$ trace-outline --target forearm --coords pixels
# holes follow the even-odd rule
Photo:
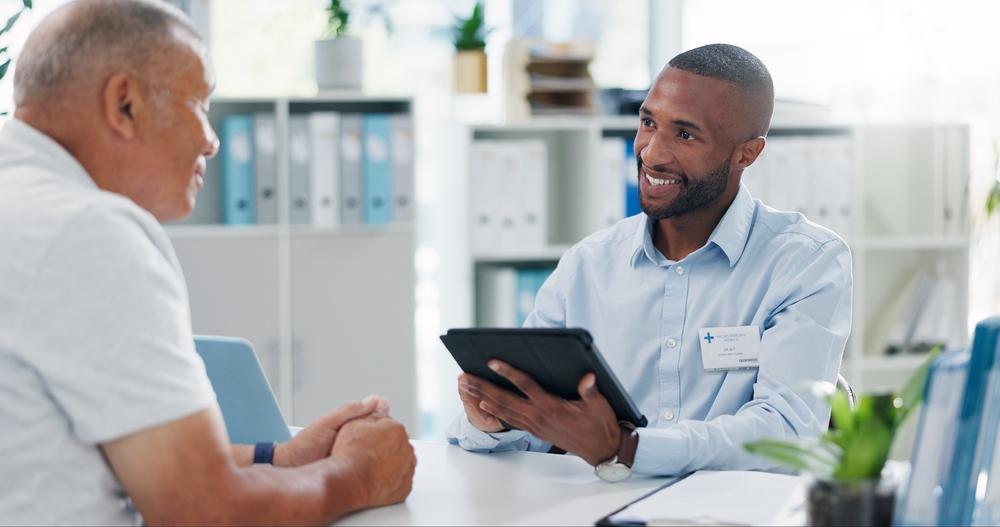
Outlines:
[[[758,404],[745,407],[734,415],[723,415],[707,421],[689,420],[680,422],[669,428],[648,428],[639,430],[639,441],[634,467],[637,472],[650,475],[677,475],[699,470],[775,470],[780,466],[765,458],[748,453],[743,447],[745,443],[762,439],[814,436],[821,433],[821,427],[809,411],[792,413],[786,408],[779,411],[767,405]]]
[[[329,459],[325,459],[299,468],[284,468],[267,465],[256,465],[245,467],[232,466],[225,475],[206,485],[199,491],[188,492],[184,497],[171,503],[168,509],[159,511],[141,511],[147,524],[220,524],[263,525],[286,524],[327,524],[348,513],[363,508],[366,500],[364,486],[355,476],[348,464]]]

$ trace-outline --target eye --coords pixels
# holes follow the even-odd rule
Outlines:
[[[650,128],[654,126],[652,119],[648,118],[641,118],[641,125],[644,127]]]
[[[685,141],[691,141],[695,139],[695,137],[685,130],[681,129],[678,133],[678,137]]]

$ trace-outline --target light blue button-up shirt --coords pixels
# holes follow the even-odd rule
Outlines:
[[[774,469],[773,462],[746,453],[742,444],[759,439],[817,436],[827,428],[830,410],[822,394],[811,389],[816,380],[835,383],[851,327],[852,305],[852,271],[850,249],[834,233],[805,219],[801,214],[776,211],[753,199],[744,185],[705,245],[679,261],[668,260],[653,246],[650,219],[641,213],[581,241],[564,254],[556,269],[538,293],[535,308],[526,321],[526,327],[581,327],[590,331],[599,350],[650,423],[640,431],[634,471],[645,474],[672,475],[703,469]],[[699,330],[703,327],[758,326],[761,337],[759,369],[708,372],[703,368]],[[448,428],[449,441],[472,451],[521,450],[548,451],[551,445],[520,430],[489,435],[473,427],[463,415]]]

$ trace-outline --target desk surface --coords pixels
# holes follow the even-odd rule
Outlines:
[[[524,452],[511,452],[491,454],[475,454],[447,444],[413,441],[418,460],[412,493],[403,504],[360,512],[344,518],[335,525],[481,525],[512,524],[555,525],[590,525],[603,516],[671,481],[667,478],[634,477],[624,482],[611,484],[598,479],[590,466],[578,457]]]

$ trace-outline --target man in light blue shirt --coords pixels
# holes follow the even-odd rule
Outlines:
[[[583,240],[567,251],[537,297],[535,309],[524,324],[529,327],[580,327],[588,329],[610,366],[649,421],[648,427],[634,431],[617,420],[589,374],[580,381],[580,400],[565,400],[544,392],[521,372],[495,360],[490,365],[528,395],[524,399],[474,376],[460,375],[459,391],[467,413],[449,428],[449,440],[467,449],[481,451],[519,450],[573,452],[597,468],[598,475],[612,481],[632,473],[671,475],[702,469],[772,469],[773,463],[745,452],[742,444],[759,439],[819,436],[828,426],[829,406],[811,387],[817,381],[835,382],[851,327],[852,285],[851,256],[845,243],[829,230],[809,222],[801,214],[776,211],[753,199],[739,179],[763,150],[773,108],[773,84],[765,67],[753,54],[734,46],[713,44],[675,56],[657,78],[640,112],[640,127],[635,140],[642,213]],[[507,431],[502,422],[519,428]]]

